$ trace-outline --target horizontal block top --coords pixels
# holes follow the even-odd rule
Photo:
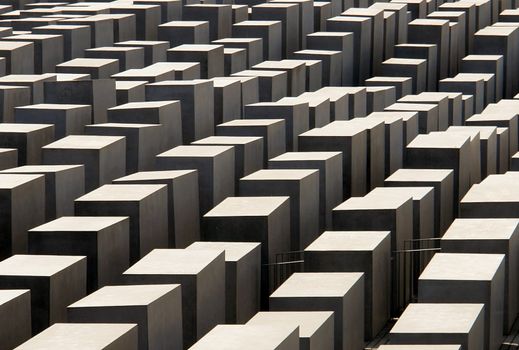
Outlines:
[[[380,350],[461,350],[461,345],[382,345],[377,349]]]
[[[467,123],[475,122],[496,121],[500,121],[513,120],[519,118],[515,112],[507,110],[507,108],[496,107],[486,111],[482,114],[475,114],[466,120]]]
[[[420,111],[427,112],[438,108],[436,104],[413,103],[395,103],[385,108],[385,110],[390,111]]]
[[[418,280],[439,280],[470,281],[491,281],[504,261],[505,254],[474,254],[452,253],[436,253],[433,257],[420,276]]]
[[[57,65],[57,67],[87,67],[98,68],[110,64],[118,64],[118,59],[96,58],[77,58]]]
[[[21,186],[37,179],[44,175],[21,174],[0,174],[0,189],[12,189]]]
[[[442,240],[508,240],[516,233],[519,228],[519,219],[508,219],[491,218],[487,219],[455,219],[442,238]]]
[[[155,193],[168,187],[166,185],[156,184],[108,184],[100,187],[76,199],[76,201],[83,201],[81,202],[90,201],[137,201],[142,200]]]
[[[289,201],[289,197],[285,196],[268,196],[264,197],[228,197],[203,216],[208,218],[213,217],[244,217],[267,216],[274,212],[285,203]]]
[[[85,168],[83,165],[26,165],[20,167],[12,168],[0,171],[0,173],[6,173],[17,174],[24,173],[31,174],[35,174],[56,173],[75,169],[78,170]]]
[[[275,181],[296,180],[301,180],[308,177],[319,173],[318,170],[308,169],[262,169],[240,179],[240,181],[271,180]]]
[[[6,289],[4,290],[0,290],[0,307],[4,304],[5,304],[25,294],[29,294],[31,290],[25,289]]]
[[[278,156],[269,160],[270,161],[325,161],[331,159],[335,157],[340,157],[342,160],[342,152],[286,152]]]
[[[462,198],[461,203],[500,202],[509,202],[511,203],[519,201],[519,185],[518,181],[519,177],[519,172],[511,172],[501,175],[491,175],[486,178],[479,184],[473,185],[464,197]]]
[[[386,181],[417,182],[441,182],[450,176],[453,176],[454,171],[449,169],[399,169],[396,171],[386,179]]]
[[[385,240],[390,238],[390,231],[325,231],[304,250],[306,251],[324,251],[322,252],[331,251],[373,251]]]
[[[137,87],[146,85],[149,82],[147,81],[128,81],[124,80],[122,81],[117,81],[115,82],[116,90],[122,90],[131,89]]]
[[[180,290],[180,284],[158,284],[156,285],[132,285],[110,286],[106,286],[70,305],[69,308],[102,307],[131,306],[148,305],[167,294],[176,289]]]
[[[404,103],[418,103],[416,102],[425,103],[438,103],[442,101],[448,100],[448,96],[445,94],[440,93],[428,94],[421,93],[417,95],[408,95],[404,96],[397,101],[399,102]]]
[[[262,137],[242,136],[211,136],[194,142],[191,144],[197,145],[201,145],[205,144],[210,145],[243,145],[255,142],[262,140]]]
[[[53,104],[41,103],[43,104],[38,104],[23,106],[16,107],[16,109],[19,109],[23,110],[27,109],[34,110],[71,110],[85,108],[91,108],[91,106],[89,105],[73,104]]]
[[[254,70],[245,70],[235,73],[234,73],[230,76],[250,76],[267,77],[271,77],[269,78],[275,77],[286,76],[287,73],[285,71],[269,70],[264,70],[256,69]]]
[[[126,275],[196,275],[210,264],[221,256],[224,257],[224,251],[198,250],[176,249],[154,249],[123,273]]]
[[[248,321],[246,325],[290,325],[299,326],[299,338],[309,338],[322,327],[325,322],[333,321],[333,312],[323,311],[271,311],[267,312],[259,312]]]
[[[47,81],[53,81],[55,76],[55,74],[51,73],[47,73],[43,74],[12,74],[1,77],[0,78],[0,84],[2,83],[15,82],[34,82],[46,80]]]
[[[95,323],[88,324],[84,323],[56,323],[18,347],[17,350],[58,349],[72,349],[81,350],[104,349],[108,347],[115,341],[121,337],[132,331],[136,333],[137,324],[123,324],[111,323],[109,324]]]
[[[18,123],[0,123],[0,133],[28,133],[45,129],[50,129],[55,127],[51,124],[40,124]]]
[[[113,107],[112,107],[108,109],[110,111],[115,110],[113,111],[122,110],[126,110],[149,109],[157,109],[162,107],[180,103],[178,100],[172,100],[166,101],[162,100],[164,101],[150,101],[136,102],[132,102]]]
[[[152,181],[161,180],[170,180],[192,174],[198,174],[197,170],[166,170],[162,171],[146,171],[134,173],[114,180],[115,183],[119,181],[144,181],[148,180]]]
[[[259,251],[261,244],[252,242],[216,242],[198,241],[193,243],[185,249],[202,250],[211,250],[221,252],[223,249],[225,253],[225,262],[236,262],[238,261],[255,250]]]
[[[170,52],[178,51],[195,52],[199,52],[210,51],[221,48],[223,51],[223,45],[205,44],[184,44],[175,47],[168,50]]]
[[[214,157],[234,149],[232,146],[204,145],[185,145],[183,146],[177,146],[156,156],[159,157],[170,157],[177,158],[190,157],[201,158]]]
[[[43,147],[45,149],[101,149],[121,141],[125,140],[125,136],[109,136],[87,135],[71,135],[66,137],[49,144]]]
[[[297,68],[304,67],[304,63],[300,62],[301,61],[286,60],[283,60],[279,61],[264,61],[260,63],[253,66],[253,69],[264,69],[268,70],[273,69],[278,69],[289,70]]]
[[[218,325],[215,327],[190,348],[190,350],[226,350],[261,349],[278,349],[283,342],[290,336],[297,338],[296,346],[299,342],[298,337],[298,327],[291,325],[250,325]]]
[[[470,137],[459,133],[435,132],[424,135],[423,133],[419,135],[407,145],[407,149],[414,148],[437,148],[454,149],[458,149],[462,147],[469,142]]]
[[[364,277],[364,273],[312,273],[307,272],[303,273],[294,273],[276,290],[271,294],[270,298],[312,297],[342,297],[347,294],[350,289]]]
[[[311,129],[299,135],[299,137],[347,137],[345,138],[356,136],[361,134],[366,133],[366,128],[357,127],[345,128],[339,128],[329,127],[317,128]]]
[[[405,198],[411,197],[414,201],[419,201],[428,196],[433,194],[434,187],[429,187],[423,186],[425,187],[378,187],[371,191],[369,195],[392,196],[399,196]]]
[[[257,20],[247,20],[234,24],[233,26],[241,27],[244,26],[268,26],[277,25],[275,24],[281,25],[281,21],[258,20]]]
[[[497,135],[497,128],[492,126],[450,126],[447,131],[462,132],[466,132],[467,134],[477,132],[479,132],[480,138],[482,140],[487,140],[494,135]]]
[[[28,276],[49,277],[57,273],[70,267],[70,266],[83,260],[86,262],[86,257],[82,256],[50,255],[14,255],[0,262],[0,276]]]
[[[463,304],[449,303],[445,304],[439,303],[430,304],[426,303],[413,303],[408,305],[399,319],[390,332],[390,334],[400,333],[407,334],[411,333],[450,334],[454,333],[463,334],[468,334],[471,330],[479,315],[483,313],[484,304]]]
[[[392,77],[380,76],[376,76],[365,80],[368,82],[401,82],[399,83],[407,82],[411,82],[413,78],[409,77]]]
[[[334,211],[349,210],[375,210],[386,209],[391,210],[398,209],[407,202],[412,200],[411,195],[396,196],[391,193],[375,193],[369,192],[366,196],[362,197],[352,197],[343,202],[333,209]]]
[[[229,121],[218,125],[221,126],[238,126],[242,127],[253,126],[265,126],[278,125],[282,125],[286,124],[284,119],[237,119],[235,120]]]
[[[128,217],[122,216],[114,216],[116,217],[104,216],[64,216],[61,217],[29,230],[29,232],[59,232],[61,231],[66,232],[70,231],[75,232],[86,232],[91,231],[96,232],[128,220]]]

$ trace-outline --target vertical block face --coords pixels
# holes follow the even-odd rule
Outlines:
[[[391,260],[390,231],[326,231],[305,249],[305,271],[312,272],[363,272],[365,279],[365,339],[371,339],[376,336],[388,321],[390,308]]]
[[[32,334],[38,333],[54,323],[66,321],[66,307],[86,295],[86,258],[82,256],[27,255],[14,255],[0,262],[0,289],[31,289]]]
[[[484,341],[484,304],[428,303],[419,303],[417,304],[409,304],[395,325],[394,325],[389,334],[390,340],[390,344],[416,344],[427,338],[427,344],[460,344],[462,349],[473,350],[481,350],[485,348]],[[434,346],[435,350],[444,348]]]
[[[155,248],[164,248],[168,246],[167,185],[132,185],[119,184],[115,185],[105,185],[75,200],[75,214],[79,216],[128,216],[130,220],[129,233],[129,240],[130,262],[135,263],[139,258],[144,256]]]
[[[30,290],[24,289],[12,289],[8,290],[0,290],[0,317],[3,321],[0,330],[0,343],[4,349],[13,349],[31,337],[31,294]]]
[[[43,149],[43,163],[56,165],[63,164],[83,164],[85,168],[85,190],[90,191],[100,186],[110,182],[114,179],[125,175],[126,167],[126,142],[124,137],[112,136],[78,135],[69,136],[47,145]]]
[[[451,253],[437,253],[420,276],[418,283],[419,302],[429,303],[434,302],[471,303],[483,303],[485,307],[485,335],[484,339],[485,347],[492,348],[498,348],[502,341],[504,313],[505,277],[505,254],[473,254]]]
[[[127,284],[181,284],[182,290],[182,308],[183,342],[185,347],[189,347],[215,326],[225,321],[225,273],[224,250],[217,252],[174,249],[155,249],[127,270],[123,275]]]
[[[187,146],[179,146],[156,156],[156,167],[160,170],[175,170],[194,169],[198,170],[199,177],[200,211],[202,215],[204,214],[227,197],[234,195],[234,173],[235,155],[233,147],[227,146],[216,146],[191,145]]]
[[[104,350],[104,349],[123,350],[123,349],[134,350],[138,350],[138,333],[136,324],[89,324],[83,323],[79,324],[63,323],[58,323],[53,325],[41,333],[21,345],[16,349],[27,350],[32,350],[45,348],[60,349],[85,349],[85,343],[87,343],[89,349]]]
[[[184,248],[196,241],[200,240],[200,222],[198,184],[198,172],[195,170],[173,170],[169,171],[160,171],[140,172],[133,174],[114,180],[114,184],[163,184],[168,186],[168,230],[169,231],[168,246],[176,248]]]
[[[45,220],[45,192],[44,177],[40,175],[8,174],[0,174],[0,214],[0,258],[4,259],[9,257],[13,254],[27,253],[27,230],[35,226],[42,224]]]
[[[269,298],[270,310],[275,311],[334,311],[334,321],[335,349],[363,348],[364,328],[364,273],[295,273],[284,282]]]
[[[121,275],[129,266],[130,257],[129,250],[129,218],[125,217],[70,217],[65,216],[34,228],[29,231],[29,253],[34,254],[79,255],[87,257],[87,287],[90,292],[105,285],[121,283]]]
[[[104,287],[67,307],[68,321],[72,323],[134,323],[138,325],[139,349],[182,349],[182,316],[181,287],[177,284],[162,284],[158,285],[142,285],[114,286]]]
[[[202,250],[225,251],[226,311],[226,323],[234,324],[232,323],[242,324],[247,322],[259,311],[260,307],[261,271],[261,244],[257,243],[233,242],[195,242],[187,249]]]
[[[290,196],[291,242],[291,251],[299,250],[303,249],[319,235],[319,172],[315,170],[299,170],[270,169],[258,171],[250,175],[240,179],[240,194],[247,196]]]
[[[17,148],[18,150],[18,165],[35,164],[40,164],[42,161],[42,148],[54,140],[54,129],[53,125],[47,124],[28,124],[6,123],[0,123],[0,147]]]

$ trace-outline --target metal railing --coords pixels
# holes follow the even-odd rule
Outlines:
[[[277,253],[275,257],[275,262],[262,265],[268,275],[269,293],[271,293],[290,277],[295,272],[304,272],[304,251],[289,251],[291,252]]]

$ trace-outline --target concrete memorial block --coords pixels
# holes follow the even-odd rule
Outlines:
[[[471,117],[474,113],[474,102],[475,100],[473,95],[467,95],[463,94],[462,97],[463,104],[462,105],[463,116],[463,120],[466,120]]]
[[[12,36],[4,37],[1,40],[11,40],[17,42],[32,42],[34,45],[34,72],[38,74],[53,72],[55,71],[55,66],[59,63],[63,61],[64,45],[64,40],[61,35],[47,34],[24,34]]]
[[[158,39],[161,40],[168,41],[171,47],[175,47],[184,44],[209,44],[209,22],[205,21],[172,21],[158,25]]]
[[[369,87],[378,86],[386,86],[395,87],[396,99],[400,99],[402,97],[412,93],[412,87],[413,81],[412,77],[385,77],[379,76],[377,77],[373,77],[365,80],[365,85]]]
[[[140,172],[133,174],[114,180],[113,183],[118,184],[164,184],[168,186],[168,235],[169,247],[184,248],[190,244],[200,239],[200,224],[198,182],[198,175],[196,170],[174,170],[170,171],[162,171]]]
[[[0,85],[0,121],[5,123],[14,122],[14,112],[16,107],[31,104],[31,91],[29,86],[20,86]]]
[[[399,102],[385,108],[385,111],[395,112],[399,111],[406,112],[414,112],[418,113],[418,130],[420,134],[427,134],[434,131],[438,130],[439,113],[439,109],[437,104],[428,103],[401,103]]]
[[[248,20],[239,23],[233,24],[232,32],[232,36],[238,38],[261,38],[263,41],[263,60],[280,60],[282,57],[282,25],[281,21],[253,20]]]
[[[258,171],[240,179],[239,183],[240,195],[249,196],[290,196],[290,249],[293,251],[301,250],[314,240],[319,234],[319,171],[314,169],[269,169]]]
[[[31,289],[32,335],[38,333],[54,323],[66,321],[66,307],[86,295],[86,258],[82,256],[29,255],[14,255],[0,262],[0,289]]]
[[[151,64],[159,62],[166,61],[166,52],[170,47],[169,41],[159,41],[129,40],[115,43],[114,46],[138,47],[142,47],[144,50],[144,62],[145,66],[151,65]]]
[[[381,350],[460,350],[462,349],[461,345],[382,345],[378,348]]]
[[[345,120],[349,119],[351,113],[349,112],[350,104],[350,98],[353,99],[346,91],[337,87],[323,87],[316,91],[309,93],[313,96],[322,97],[328,98],[330,102],[330,121],[339,120]]]
[[[157,28],[161,21],[161,11],[160,6],[148,4],[116,4],[110,7],[110,14],[133,14],[136,18],[136,32],[138,40],[157,40]]]
[[[285,126],[286,124],[284,119],[246,119],[244,120],[238,119],[221,124],[216,127],[216,134],[219,136],[257,136],[263,138],[263,163],[265,167],[268,160],[286,152],[285,131]]]
[[[254,76],[246,77],[233,76],[231,77],[220,77],[214,79],[223,83],[224,81],[233,82],[238,82],[240,85],[240,90],[239,95],[241,96],[240,105],[239,117],[234,119],[240,119],[243,113],[244,106],[250,104],[259,102],[259,78]]]
[[[440,130],[446,130],[441,128],[442,126],[447,127],[452,125],[459,126],[463,124],[462,113],[462,93],[452,92],[423,92],[416,97],[416,102],[431,103],[437,103],[439,107],[439,113],[443,115],[441,115],[439,121],[439,126]],[[448,109],[446,112],[444,109],[444,104],[443,100],[446,96],[447,100]],[[446,124],[445,119],[445,113],[448,119]]]
[[[153,124],[160,125],[160,150],[166,150],[182,143],[182,131],[181,108],[180,101],[172,100],[174,101],[150,101],[129,103],[110,108],[108,111],[108,121],[111,123],[121,123],[126,124],[130,123],[143,124]]]
[[[263,57],[263,38],[236,38],[228,38],[211,41],[214,44],[222,45],[226,48],[245,49],[247,53],[246,60],[247,69],[248,68],[260,63],[264,60]]]
[[[269,160],[269,169],[319,169],[319,212],[320,230],[332,227],[332,209],[342,202],[342,155],[338,152],[288,152]]]
[[[242,136],[212,136],[207,138],[196,141],[191,144],[196,145],[208,145],[233,146],[235,154],[235,178],[236,194],[238,190],[238,184],[237,180],[263,168],[263,163],[264,157],[263,152],[264,146],[262,137]]]
[[[235,187],[235,154],[234,147],[228,146],[189,145],[187,146],[179,146],[157,155],[156,160],[156,166],[158,170],[176,170],[195,169],[199,170],[200,213],[204,214],[227,197],[234,195]]]
[[[147,83],[147,81],[116,81],[116,105],[122,105],[131,102],[143,102],[145,99],[145,86]]]
[[[95,17],[100,20],[111,20],[113,24],[113,41],[116,42],[136,39],[136,25],[137,19],[135,15],[131,14],[99,14]]]
[[[28,233],[28,250],[30,254],[42,255],[78,255],[87,257],[86,275],[87,291],[91,292],[105,285],[121,283],[121,275],[129,266],[129,217],[87,217],[63,216],[57,219],[31,229]]]
[[[332,7],[332,2],[322,1],[314,1],[314,8],[313,6],[314,14],[314,27],[313,31],[315,32],[326,31],[326,21],[333,16],[332,13],[333,8]]]
[[[233,24],[248,20],[249,15],[248,10],[248,5],[233,4],[231,5],[232,13],[232,22]]]
[[[288,58],[292,56],[294,52],[301,49],[301,38],[298,9],[298,4],[282,3],[264,3],[252,6],[251,20],[275,20],[280,21],[282,26],[281,33],[282,56]]]
[[[308,48],[314,50],[331,50],[345,52],[353,52],[354,48],[354,34],[346,32],[315,32],[307,36],[306,40]],[[354,55],[349,55],[343,54],[342,57],[342,80],[341,78],[342,85],[353,85],[355,70],[354,67]]]
[[[439,344],[461,344],[461,349],[474,350],[480,350],[484,349],[484,329],[485,325],[484,316],[484,304],[454,303],[413,303],[408,306],[391,330],[389,334],[390,340],[390,344],[415,344],[423,342],[431,345],[434,349],[445,350]],[[409,350],[422,349],[413,347],[407,348],[401,348],[397,345],[393,345],[395,350],[405,349]]]
[[[305,63],[306,69],[306,91],[314,92],[315,91],[322,87],[323,64],[321,60],[317,59],[298,59],[295,61],[300,61]]]
[[[63,104],[83,104],[92,106],[92,123],[99,123],[106,122],[107,109],[116,105],[115,81],[108,79],[96,79],[94,80],[58,81],[45,83],[44,98],[44,103]]]
[[[353,66],[358,71],[354,74],[352,83],[355,85],[362,84],[365,80],[371,76],[371,65],[372,29],[371,18],[365,17],[343,16],[339,16],[328,19],[326,22],[327,31],[334,32],[349,32],[353,33],[353,40],[354,44],[353,53]]]
[[[0,241],[2,242],[0,252],[0,258],[4,259],[14,254],[27,252],[27,230],[44,222],[45,220],[45,192],[44,177],[39,175],[21,174],[0,174],[1,183],[0,192],[2,200],[2,220]]]
[[[294,98],[286,98],[277,102],[261,102],[244,106],[244,119],[277,119],[281,118],[285,120],[286,127],[285,131],[286,149],[288,151],[296,151],[299,149],[298,136],[303,133],[309,130],[309,104]]]
[[[226,79],[214,78],[212,79],[214,86],[214,122],[215,126],[224,122],[240,118],[242,114],[241,97],[241,82],[236,79]]]
[[[159,101],[175,99],[181,100],[182,132],[182,138],[184,143],[191,142],[214,134],[214,91],[213,82],[209,80],[191,80],[175,81],[171,80],[149,84],[146,87],[146,101]]]
[[[206,350],[210,349],[221,350],[238,350],[253,344],[260,344],[268,349],[295,350],[299,348],[299,328],[295,325],[257,325],[218,325],[189,349],[194,350]]]
[[[407,5],[407,11],[410,12],[410,19],[413,20],[419,18],[425,18],[428,11],[427,10],[427,5],[426,1],[420,0],[391,0],[390,3],[405,4]]]
[[[480,159],[481,169],[480,171],[482,180],[489,175],[497,173],[497,160],[500,156],[497,146],[497,128],[492,126],[454,126],[447,129],[450,131],[455,131],[462,132],[465,130],[469,130],[475,132],[479,132],[480,140]]]
[[[352,128],[345,128],[335,129],[331,128],[313,129],[304,133],[299,136],[299,151],[335,151],[343,153],[342,165],[343,169],[343,198],[348,198],[351,196],[361,196],[365,194],[367,190],[368,134],[368,130],[357,127]]]
[[[488,103],[497,102],[503,98],[504,74],[504,59],[502,55],[470,55],[465,57],[461,61],[461,66],[460,71],[467,73],[487,73],[494,74],[494,84],[495,82],[494,91],[495,93],[494,100]]]
[[[270,307],[271,311],[334,311],[334,349],[354,349],[362,347],[364,334],[364,273],[293,273],[269,298]]]
[[[450,75],[454,75],[458,73],[459,64],[459,60],[466,55],[468,28],[467,17],[467,13],[463,11],[435,11],[428,14],[427,18],[449,20],[450,31],[450,46],[449,50],[451,50],[449,57],[449,69]],[[471,40],[473,40],[473,32],[472,36]]]
[[[125,349],[130,350],[138,350],[138,333],[136,324],[79,324],[57,323],[42,332],[21,345],[16,349],[23,350],[32,350],[47,347],[55,349],[66,349],[70,348],[81,349],[87,342],[91,350],[108,350],[110,349],[119,350]]]
[[[318,60],[322,61],[322,84],[325,85],[340,86],[342,77],[342,52],[338,51],[328,50],[315,50],[307,49],[305,50],[297,51],[293,54],[295,58],[301,60]]]
[[[478,1],[472,0],[474,1],[466,1],[475,4],[476,8],[476,29],[479,30],[491,25],[493,21],[497,21],[499,19],[497,18],[498,12],[492,22],[493,5],[491,1]]]
[[[503,333],[505,282],[505,254],[440,253],[436,253],[419,278],[418,300],[422,303],[481,303],[485,305],[484,312],[485,325],[484,338],[484,347],[488,349],[498,349],[502,342]]]
[[[201,67],[201,77],[206,79],[224,75],[224,64],[223,45],[212,45],[208,44],[204,45],[196,44],[182,44],[184,45],[177,46],[167,51],[167,57],[168,61],[189,62],[199,62]]]
[[[44,94],[44,86],[45,82],[49,82],[56,81],[56,77],[51,74],[26,75],[28,74],[11,74],[6,76],[0,77],[0,85],[5,86],[15,86],[28,87],[30,90],[30,99],[32,103],[39,103],[43,102]],[[17,100],[11,101],[7,100],[8,96],[4,96],[5,102],[4,101],[5,106],[4,109],[9,106],[14,104],[15,105],[22,103],[21,96],[17,99],[15,94],[11,99],[15,98]],[[22,92],[20,90],[19,94]]]
[[[91,105],[55,104],[36,104],[34,105],[21,106],[15,108],[15,121],[18,123],[43,123],[54,124],[55,140],[72,134],[82,134],[84,130],[84,126],[91,123]]]
[[[422,59],[400,58],[392,58],[385,61],[381,64],[381,71],[384,76],[392,76],[396,77],[405,76],[411,77],[413,82],[413,92],[416,94],[420,93],[426,90],[427,82],[427,61]]]
[[[306,68],[305,64],[301,61],[295,60],[284,60],[280,61],[265,61],[252,67],[253,70],[280,71],[287,72],[287,80],[288,86],[287,95],[295,97],[305,92],[306,82]]]
[[[445,131],[451,125],[450,121],[454,117],[450,115],[449,104],[449,99],[447,94],[438,93],[434,92],[426,92],[416,95],[409,95],[405,96],[398,100],[399,103],[396,105],[405,104],[416,104],[437,105],[438,115],[438,131]],[[461,94],[459,97],[461,98]]]
[[[260,305],[261,271],[261,243],[231,242],[195,242],[188,247],[188,249],[195,250],[210,250],[219,252],[223,249],[225,252],[225,267],[226,323],[235,323],[242,324],[248,322],[259,311]]]
[[[180,284],[157,284],[153,285],[142,285],[108,286],[100,289],[72,304],[67,308],[68,322],[73,323],[136,323],[138,327],[139,349],[161,349],[165,347],[169,349],[182,349],[182,314],[181,288]]]
[[[80,73],[89,74],[94,79],[108,79],[114,74],[119,73],[119,61],[116,59],[90,58],[77,58],[70,61],[65,62],[57,65],[56,69],[58,73],[74,73],[78,74]]]
[[[508,171],[509,161],[509,130],[506,128],[498,127],[497,129],[496,127],[498,156],[496,170],[498,174],[504,174]]]
[[[52,75],[56,76],[56,81],[71,81],[86,80],[90,79],[90,75],[88,74],[82,74],[64,73],[53,73]]]
[[[0,169],[2,170],[16,167],[18,163],[18,150],[15,148],[0,148]]]
[[[517,238],[517,231],[518,221],[515,219],[456,219],[442,238],[441,243],[442,252],[451,253],[474,253],[497,254],[505,254],[505,286],[504,319],[504,333],[508,334],[516,317],[518,311],[517,296],[517,275],[514,269],[517,264],[518,245]]]
[[[396,27],[394,33],[395,37],[394,42],[396,44],[403,44],[407,42],[407,25],[408,21],[407,14],[408,8],[407,4],[403,3],[397,3],[391,2],[387,3],[381,2],[375,2],[369,7],[377,9],[384,10],[384,12],[390,12],[395,14]]]
[[[161,9],[161,18],[160,23],[163,23],[175,20],[180,20],[182,16],[182,2],[179,0],[136,0],[132,3],[137,4],[146,4],[159,5]]]
[[[511,157],[510,164],[510,170],[513,171],[517,171],[519,168],[518,164],[518,160],[519,152],[515,154]]]
[[[439,5],[438,8],[439,12],[463,12],[465,15],[465,47],[463,53],[463,55],[472,51],[474,42],[474,35],[476,31],[477,22],[476,11],[476,5],[474,2],[466,1],[461,2],[449,3],[447,2]]]
[[[517,84],[512,77],[516,75],[518,70],[516,62],[517,62],[517,50],[515,44],[519,32],[516,27],[510,26],[503,26],[501,27],[491,26],[478,31],[474,37],[474,48],[473,53],[479,55],[502,55],[504,62],[504,86],[503,95],[507,98],[511,98],[517,89]]]
[[[224,74],[227,76],[234,73],[247,69],[246,60],[246,55],[247,57],[246,49],[242,49],[224,48]]]
[[[39,27],[35,27],[31,30],[35,34],[63,35],[63,60],[67,61],[75,58],[83,56],[83,51],[91,47],[90,36],[90,26],[86,25],[60,24],[52,24]]]
[[[9,40],[5,41],[1,40],[0,43],[0,57],[5,57],[5,63],[6,65],[5,74],[32,74],[35,72],[34,67],[34,51],[35,53],[34,43],[23,41],[15,41]]]
[[[232,26],[232,9],[230,4],[197,4],[195,3],[184,6],[182,16],[184,21],[207,21],[209,25],[209,40],[216,40],[222,38],[226,38],[231,36]]]
[[[73,214],[73,200],[85,193],[84,184],[85,183],[83,166],[79,165],[47,165],[26,165],[28,166],[16,167],[1,171],[2,173],[9,174],[24,174],[45,175],[45,216],[46,220],[51,220],[60,216]]]
[[[85,54],[86,58],[93,58],[116,59],[119,61],[119,69],[116,71],[122,71],[135,68],[144,68],[144,49],[137,47],[100,47],[85,50]],[[91,74],[92,78],[94,76]]]
[[[246,325],[271,326],[285,327],[289,325],[299,326],[299,348],[311,350],[324,349],[332,349],[334,345],[334,321],[333,312],[321,311],[279,311],[275,312],[258,312]]]
[[[299,46],[302,50],[306,48],[306,37],[313,32],[314,24],[314,14],[313,10],[314,4],[312,1],[306,0],[273,0],[272,3],[296,4],[298,5],[299,27],[299,36],[298,40],[299,42]]]
[[[0,123],[0,147],[9,148],[18,148],[18,165],[35,164],[41,164],[42,158],[42,148],[54,140],[54,126],[49,124],[29,124],[7,123]]]
[[[471,184],[470,180],[471,168],[470,164],[472,160],[470,136],[464,135],[460,133],[451,133],[443,132],[441,133],[433,133],[426,135],[420,135],[407,145],[406,152],[406,164],[409,168],[418,169],[422,168],[429,169],[452,169],[454,172],[454,198],[460,200],[467,192]],[[459,212],[455,206],[454,213]]]
[[[330,98],[318,93],[309,92],[305,92],[297,97],[296,99],[309,104],[309,129],[313,129],[315,127],[322,127],[330,123],[331,114],[330,112],[331,106],[330,102]],[[284,102],[284,99],[280,100]]]
[[[365,87],[331,87],[327,86],[318,90],[317,93],[323,93],[329,96],[330,100],[342,98],[343,96],[347,97],[348,104],[347,113],[348,117],[354,118],[359,117],[366,117],[367,101],[367,95]],[[334,112],[337,117],[338,112],[335,105]],[[344,115],[342,117],[337,119],[344,119]]]
[[[126,147],[125,151],[126,157],[126,173],[133,173],[138,171],[151,170],[154,168],[155,159],[154,158],[158,153],[162,151],[162,137],[165,132],[163,125],[151,124],[123,123],[103,123],[88,125],[85,128],[85,135],[113,136],[124,136],[126,140]]]
[[[114,42],[114,22],[113,18],[107,17],[102,17],[102,15],[95,15],[86,17],[65,19],[60,21],[60,24],[69,25],[88,25],[90,28],[90,47],[112,46]]]
[[[384,176],[386,177],[403,166],[404,134],[404,123],[403,118],[392,114],[392,112],[376,112],[368,115],[368,118],[381,121],[384,123],[384,139],[385,143],[384,162]]]
[[[155,248],[168,247],[168,225],[167,186],[155,184],[118,184],[116,185],[105,185],[82,196],[75,200],[75,215],[80,216],[126,216],[130,217],[129,238],[130,263],[134,263],[139,259]]]
[[[84,165],[85,177],[85,190],[90,191],[101,185],[108,183],[112,180],[125,174],[126,166],[126,159],[125,155],[126,145],[125,137],[107,136],[79,135],[72,135],[48,144],[42,148],[43,154],[43,164],[52,165],[57,165],[80,164]]]
[[[481,138],[479,132],[479,130],[462,127],[455,127],[447,129],[447,132],[453,132],[462,135],[470,137],[470,155],[471,161],[469,166],[470,174],[470,185],[476,184],[481,181],[481,171],[482,155]]]
[[[225,318],[225,271],[224,250],[214,251],[187,249],[155,249],[124,272],[123,277],[127,284],[181,284],[182,290],[182,315],[183,341],[184,347],[189,347],[204,335],[218,323],[223,323]]]
[[[382,231],[326,231],[305,249],[305,271],[312,272],[363,272],[365,280],[365,327],[365,339],[373,339],[386,324],[390,315],[390,293],[391,275],[390,266],[391,254],[390,233]]]
[[[149,83],[175,79],[175,73],[174,69],[169,62],[159,62],[143,68],[137,69],[131,69],[114,74],[109,77],[118,81],[145,81]]]
[[[426,88],[423,90],[432,91],[436,90],[437,86],[437,46],[433,44],[400,44],[395,46],[395,57],[399,58],[416,59],[426,59]]]
[[[384,31],[383,54],[383,58],[388,59],[394,56],[395,37],[396,27],[396,16],[395,12],[387,11],[383,11],[384,21]]]
[[[4,322],[0,336],[0,341],[5,349],[12,349],[29,339],[31,336],[31,323],[30,290],[24,289],[14,289],[10,290],[0,290],[0,316],[7,322]]]
[[[409,43],[426,44],[433,44],[437,45],[437,77],[442,80],[448,76],[449,28],[449,23],[447,20],[433,19],[416,19],[409,23],[408,36]]]

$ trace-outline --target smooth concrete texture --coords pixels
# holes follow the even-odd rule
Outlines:
[[[2,349],[12,349],[29,339],[31,336],[31,291],[27,289],[8,289],[4,290],[0,290],[0,318],[5,321],[2,323],[2,327],[0,327],[0,342]]]

